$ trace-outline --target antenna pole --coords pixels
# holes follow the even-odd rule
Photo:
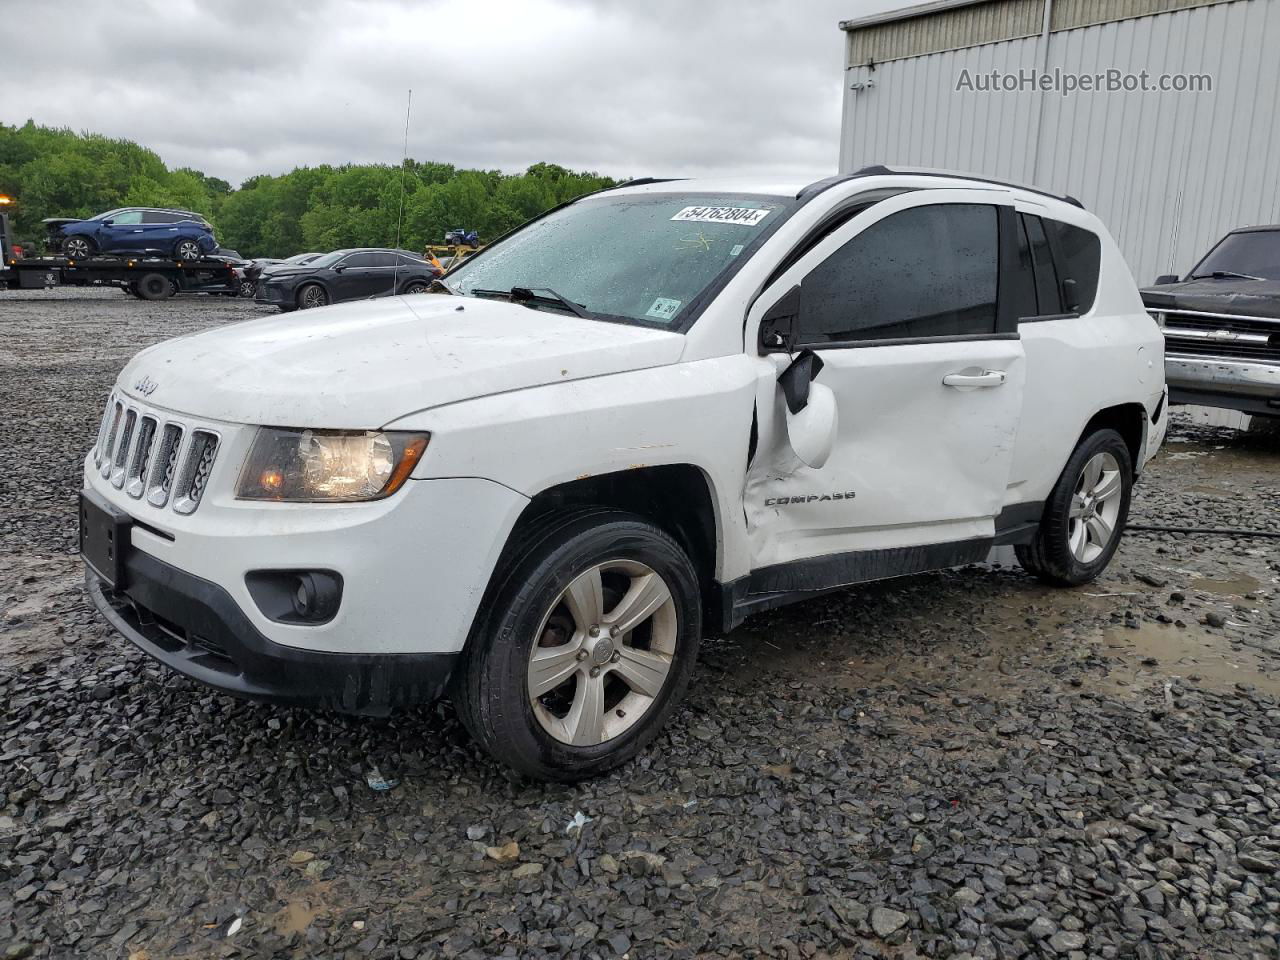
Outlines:
[[[398,288],[398,272],[400,263],[398,251],[400,247],[405,195],[405,181],[408,159],[407,150],[413,89],[409,88],[406,110],[400,184],[401,188],[396,230],[395,248],[397,252],[393,277],[393,283],[392,296]]]

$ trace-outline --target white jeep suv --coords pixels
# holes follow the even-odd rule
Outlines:
[[[1051,584],[1078,585],[1098,576],[1118,546],[1134,479],[1162,441],[1167,417],[1161,337],[1110,234],[1074,201],[971,177],[877,167],[817,183],[638,181],[576,200],[544,215],[450,271],[435,294],[359,302],[210,330],[145,349],[121,372],[85,468],[80,520],[89,591],[101,614],[144,651],[182,674],[239,696],[374,714],[450,693],[465,723],[488,752],[528,776],[557,779],[586,777],[625,762],[655,736],[687,687],[703,631],[728,631],[751,613],[861,582],[981,561],[994,544],[1014,544],[1023,566]]]

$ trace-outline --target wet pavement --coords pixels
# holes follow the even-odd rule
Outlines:
[[[208,298],[143,304],[111,290],[0,295],[0,714],[0,957],[603,957],[1277,957],[1280,949],[1280,539],[1131,532],[1102,579],[1078,590],[1051,590],[1025,576],[1005,549],[984,565],[859,587],[756,617],[726,637],[708,640],[686,705],[651,748],[616,774],[576,787],[513,784],[471,745],[446,702],[378,722],[242,703],[169,675],[102,626],[82,594],[74,521],[79,469],[116,371],[133,352],[159,339],[264,314],[252,304]],[[1280,429],[1186,410],[1176,414],[1168,445],[1135,491],[1132,524],[1280,531]],[[369,786],[373,769],[396,786],[382,792]]]

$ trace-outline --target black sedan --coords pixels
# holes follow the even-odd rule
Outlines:
[[[337,250],[300,265],[275,265],[259,276],[255,301],[276,306],[282,311],[311,308],[345,301],[402,294],[425,292],[431,282],[440,275],[440,270],[420,257],[405,251],[381,248]]]

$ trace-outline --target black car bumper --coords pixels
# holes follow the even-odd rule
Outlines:
[[[299,649],[274,643],[256,629],[230,595],[221,587],[135,550],[125,559],[125,590],[113,591],[91,570],[86,571],[87,590],[96,607],[120,633],[159,662],[192,679],[235,696],[278,703],[331,709],[346,713],[381,716],[395,708],[430,702],[443,694],[458,654],[343,654]]]
[[[271,283],[265,283],[259,279],[256,289],[255,302],[273,305],[293,304],[295,292],[292,285],[287,286]]]

